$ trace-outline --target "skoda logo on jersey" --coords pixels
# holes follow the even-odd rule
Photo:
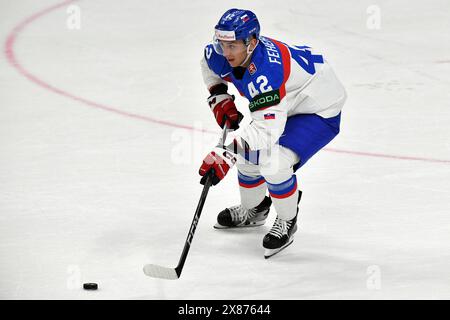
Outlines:
[[[257,71],[256,65],[253,62],[248,66],[248,70],[251,76],[252,75]]]
[[[250,111],[252,112],[265,108],[275,105],[279,104],[281,100],[280,95],[279,89],[278,89],[258,95],[250,102],[249,107]]]

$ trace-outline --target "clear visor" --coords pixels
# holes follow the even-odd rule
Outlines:
[[[227,52],[234,54],[246,51],[248,46],[244,44],[244,42],[240,40],[234,41],[229,41],[219,40],[215,34],[212,42],[214,49],[218,54],[223,55]]]

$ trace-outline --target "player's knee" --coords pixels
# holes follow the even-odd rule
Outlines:
[[[279,159],[271,158],[271,160],[267,162],[263,165],[261,165],[261,171],[260,169],[261,174],[267,182],[276,184],[284,181],[292,176],[293,172],[293,167],[287,162]]]
[[[291,177],[294,172],[293,167],[299,160],[297,155],[296,155],[290,150],[280,146],[272,152],[261,153],[260,158],[260,169],[261,175],[265,178],[267,182],[276,184],[282,182]]]
[[[244,175],[252,177],[260,176],[261,175],[259,166],[253,164],[247,163],[241,163],[237,162],[236,166],[239,172]]]

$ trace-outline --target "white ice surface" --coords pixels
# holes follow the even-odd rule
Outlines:
[[[331,299],[450,299],[450,4],[449,0],[413,1],[311,1],[124,1],[75,1],[81,10],[81,30],[69,30],[66,25],[68,4],[33,19],[17,32],[13,49],[18,63],[36,80],[32,82],[11,65],[3,48],[0,58],[0,299]],[[233,6],[253,9],[261,19],[263,34],[294,44],[308,44],[322,50],[347,88],[349,97],[343,111],[341,134],[297,173],[300,187],[304,193],[295,242],[284,252],[266,261],[263,257],[262,239],[275,217],[273,211],[266,226],[255,229],[227,231],[212,229],[218,211],[239,201],[235,168],[226,180],[210,190],[181,278],[175,281],[153,279],[143,275],[142,266],[148,263],[176,267],[201,190],[197,171],[203,157],[216,142],[218,130],[204,100],[208,95],[202,84],[199,63],[204,44],[211,39],[214,24],[225,10]],[[58,2],[22,0],[14,1],[0,0],[0,36],[3,46],[14,28],[22,21]],[[137,116],[129,116],[107,111],[57,93],[36,83],[37,79],[74,96]],[[381,29],[367,29],[368,7],[375,4],[381,9]],[[160,123],[164,121],[214,132],[205,134]],[[81,289],[82,282],[98,282],[99,290],[91,293]],[[247,116],[245,100],[238,98],[237,103]],[[409,161],[398,157],[424,158]]]

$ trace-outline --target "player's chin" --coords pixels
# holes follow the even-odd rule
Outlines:
[[[228,64],[229,63],[232,68],[233,66],[233,68],[238,66],[240,64],[238,64],[236,59],[230,59],[232,60],[228,60]]]

